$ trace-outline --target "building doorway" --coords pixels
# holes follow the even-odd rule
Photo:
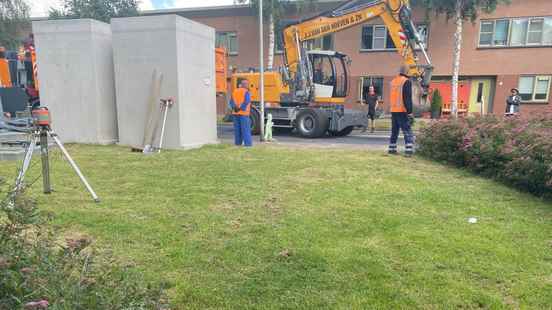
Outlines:
[[[493,79],[471,79],[471,89],[469,103],[469,113],[472,114],[473,113],[483,115],[490,113],[492,113],[492,91]]]

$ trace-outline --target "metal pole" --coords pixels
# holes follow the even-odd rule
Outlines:
[[[51,193],[49,166],[48,143],[47,130],[41,127],[40,134],[40,140],[41,158],[42,166],[43,186],[43,190],[45,194]]]
[[[264,92],[264,46],[263,42],[264,38],[263,23],[263,0],[259,0],[259,64],[260,62],[259,68],[260,78],[259,82],[260,94],[260,141],[263,142],[264,140],[265,114],[264,109],[265,111]]]
[[[14,192],[17,192],[16,193],[20,191],[23,185],[23,181],[26,173],[30,166],[36,143],[37,138],[35,136],[32,132],[30,142],[28,146],[26,151],[21,169],[19,171],[17,178],[16,177]]]
[[[50,136],[52,137],[57,145],[61,150],[63,154],[79,177],[82,182],[85,186],[88,191],[91,195],[95,202],[100,202],[100,200],[80,170],[67,151],[57,136],[53,131],[49,131]]]

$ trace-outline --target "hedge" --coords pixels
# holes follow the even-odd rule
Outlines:
[[[421,129],[417,139],[419,154],[429,158],[450,163],[467,168],[475,172],[501,181],[540,196],[552,197],[552,110],[528,117],[501,117],[495,116],[471,117],[434,121],[427,126]]]

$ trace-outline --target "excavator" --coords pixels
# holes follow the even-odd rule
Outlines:
[[[308,138],[318,138],[328,134],[332,136],[345,136],[351,133],[354,128],[365,126],[367,120],[364,112],[345,109],[344,105],[350,85],[348,73],[349,58],[345,54],[335,51],[321,51],[307,50],[306,46],[308,41],[364,23],[379,17],[383,20],[390,36],[403,60],[403,64],[409,68],[409,75],[420,87],[423,95],[427,95],[433,67],[420,36],[413,22],[409,0],[350,0],[332,10],[310,18],[283,27],[282,33],[284,50],[283,65],[278,71],[269,71],[264,73],[264,101],[271,104],[264,109],[266,115],[271,114],[275,128],[296,129],[300,136]],[[231,89],[236,88],[242,80],[247,79],[250,83],[250,89],[253,105],[251,116],[253,134],[258,134],[260,130],[260,93],[259,89],[260,79],[260,72],[233,73],[231,80]],[[418,57],[419,51],[426,60],[423,65]]]

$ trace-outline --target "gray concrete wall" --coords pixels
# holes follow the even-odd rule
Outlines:
[[[175,15],[121,18],[112,19],[111,26],[112,27],[119,131],[119,144],[141,148],[151,103],[152,83],[152,76],[155,69],[163,75],[160,91],[160,98],[174,97],[176,104],[169,112],[165,134],[164,147],[174,149],[198,147],[202,145],[217,142],[216,121],[215,56],[214,51],[215,33],[214,29]]]
[[[64,142],[91,143],[107,144],[116,142],[118,136],[115,97],[111,30],[108,24],[89,19],[70,20],[40,21],[33,22],[33,30],[37,52],[38,73],[41,103],[50,109],[53,123],[52,127]]]

